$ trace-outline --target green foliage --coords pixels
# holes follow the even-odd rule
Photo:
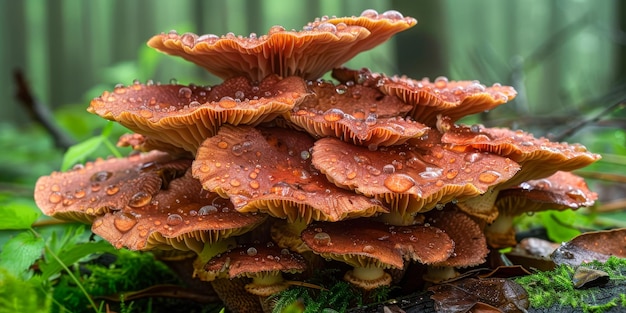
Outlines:
[[[604,302],[600,302],[596,301],[597,295],[604,289],[599,287],[594,287],[586,289],[575,289],[572,281],[572,277],[576,268],[566,265],[561,265],[549,272],[538,272],[534,274],[515,279],[515,281],[526,289],[529,294],[530,303],[532,308],[544,308],[551,307],[556,305],[575,308],[580,307],[586,312],[603,312],[607,309],[616,306],[626,307],[623,297],[619,296]],[[608,272],[611,282],[622,284],[626,281],[626,259],[611,257],[604,264],[596,261],[580,266],[587,266]]]
[[[6,195],[0,194],[0,229],[11,230],[28,229],[37,219],[42,213],[34,207],[34,202],[30,199],[24,199],[12,197]]]
[[[31,232],[21,232],[6,243],[0,253],[0,267],[8,270],[12,273],[22,276],[35,262],[42,255],[45,243],[43,239],[39,236],[37,236]]]
[[[353,286],[346,282],[337,279],[337,269],[331,270],[322,270],[317,272],[307,283],[318,285],[324,288],[320,290],[304,286],[294,286],[276,295],[272,296],[271,300],[275,300],[274,313],[287,312],[303,312],[307,313],[318,312],[342,312],[351,307],[363,304],[362,291],[358,290]]]
[[[38,283],[37,279],[24,280],[11,274],[11,270],[3,266],[0,266],[0,312],[19,312],[40,313],[49,312],[51,300],[45,293],[45,291]]]
[[[78,163],[82,163],[100,147],[104,145],[116,157],[122,157],[121,154],[109,138],[114,125],[114,122],[109,122],[103,129],[100,135],[90,138],[69,148],[64,156],[61,168],[62,171],[66,171],[72,166]]]

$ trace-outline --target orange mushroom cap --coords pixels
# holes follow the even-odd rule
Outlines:
[[[205,280],[210,281],[219,278],[231,278],[250,277],[282,273],[298,273],[303,272],[306,268],[306,263],[300,255],[279,247],[270,242],[265,245],[241,246],[227,251],[213,258],[205,265],[203,269],[206,273],[199,275]]]
[[[355,144],[367,146],[384,146],[400,144],[410,139],[422,136],[429,129],[424,125],[403,117],[412,107],[400,101],[397,97],[385,95],[375,87],[367,87],[353,82],[336,85],[331,82],[321,81],[310,81],[309,88],[313,94],[285,115],[285,118],[314,136],[319,137],[333,136]]]
[[[311,220],[321,220],[336,221],[348,218],[367,216],[386,211],[380,202],[338,187],[329,182],[311,165],[310,150],[313,145],[313,140],[308,134],[279,128],[271,128],[258,129],[243,126],[235,127],[224,125],[215,136],[206,140],[198,150],[197,157],[193,164],[193,175],[202,182],[205,189],[216,192],[232,201],[236,209],[242,212],[262,211],[279,218],[287,218],[291,221],[302,219],[307,223]]]
[[[217,86],[207,87],[176,85],[134,84],[127,87],[118,87],[112,92],[105,91],[101,96],[91,101],[88,111],[110,120],[116,121],[124,126],[153,140],[185,149],[193,154],[203,140],[215,134],[220,125],[226,123],[234,125],[244,124],[255,125],[273,118],[290,110],[308,94],[304,81],[297,77],[279,78],[273,74],[257,84],[243,77],[232,78]]]
[[[373,10],[366,10],[358,17],[331,18],[323,17],[308,24],[300,31],[288,31],[280,26],[273,26],[267,34],[259,37],[251,33],[249,37],[237,36],[231,33],[221,37],[211,34],[199,36],[192,33],[179,34],[174,31],[154,36],[148,41],[148,45],[167,54],[179,56],[200,66],[219,77],[225,79],[237,76],[245,76],[255,80],[260,80],[271,74],[277,74],[283,77],[295,75],[308,79],[317,79],[331,69],[341,65],[362,51],[368,50],[384,42],[396,33],[412,27],[417,23],[415,19],[403,16],[398,11],[389,11],[379,14]]]
[[[583,178],[568,172],[559,171],[548,177],[536,180],[526,181],[515,187],[502,190],[499,192],[496,204],[500,212],[510,215],[517,215],[527,212],[532,212],[548,210],[552,209],[556,210],[575,209],[582,207],[592,206],[599,195],[590,191],[586,183]]]
[[[316,253],[324,257],[344,262],[355,267],[404,268],[404,259],[417,261],[424,264],[429,264],[442,262],[449,258],[454,249],[454,243],[447,234],[438,228],[424,225],[394,226],[366,219],[356,219],[332,223],[314,223],[308,226],[301,234],[303,241]]]
[[[441,229],[451,238],[454,243],[454,251],[448,260],[434,264],[437,266],[448,266],[460,268],[478,265],[484,263],[489,252],[485,236],[481,228],[472,218],[460,211],[432,211],[427,213],[427,217],[426,222],[435,227]]]
[[[407,114],[415,120],[430,126],[436,126],[438,115],[446,116],[453,122],[465,116],[492,109],[513,99],[517,94],[513,87],[496,84],[488,87],[476,81],[450,81],[444,77],[438,77],[433,83],[427,78],[416,80],[403,76],[388,77],[383,74],[372,73],[367,69],[362,69],[358,71],[341,68],[333,71],[333,76],[343,82],[351,81],[362,82],[366,85],[372,85],[378,87],[384,94],[397,96],[406,103],[412,106],[412,110]]]
[[[531,134],[519,130],[515,131],[504,128],[487,128],[480,125],[465,126],[451,125],[444,121],[446,130],[441,139],[450,148],[455,150],[476,149],[493,153],[510,158],[521,165],[521,169],[514,177],[501,187],[509,187],[517,185],[525,181],[547,177],[558,171],[569,171],[584,167],[600,159],[600,155],[589,152],[584,145],[553,142],[545,138],[536,138]]]
[[[377,150],[372,151],[367,148],[349,144],[334,138],[322,138],[315,143],[312,153],[313,164],[333,182],[337,185],[379,199],[388,204],[392,210],[405,214],[428,211],[440,203],[445,203],[455,200],[461,201],[484,193],[492,187],[509,179],[519,170],[519,166],[509,159],[492,154],[476,152],[458,152],[445,149],[440,145],[435,145],[425,148],[410,144],[386,147],[381,147]]]
[[[151,196],[147,194],[126,206],[120,210],[107,213],[103,216],[96,219],[92,226],[92,231],[111,243],[118,248],[126,247],[132,250],[148,250],[154,248],[165,249],[192,250],[199,254],[206,243],[213,243],[225,238],[242,234],[261,224],[267,216],[252,214],[245,214],[237,212],[229,201],[220,197],[216,194],[204,191],[199,181],[193,178],[189,169],[185,175],[170,182],[168,187]]]
[[[145,154],[137,154],[124,158],[103,160],[99,159],[93,162],[88,162],[84,165],[77,165],[72,170],[65,172],[54,172],[50,175],[40,177],[36,183],[34,195],[35,202],[44,214],[57,218],[91,223],[96,216],[101,215],[112,210],[119,210],[128,205],[133,203],[144,195],[150,198],[155,194],[172,179],[183,174],[190,165],[191,160],[172,160],[171,156],[158,150]]]

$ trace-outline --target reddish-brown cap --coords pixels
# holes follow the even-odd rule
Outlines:
[[[110,120],[116,121],[135,132],[145,135],[155,141],[161,141],[167,144],[182,148],[193,153],[204,139],[215,134],[220,125],[226,123],[234,125],[244,124],[253,125],[269,120],[290,110],[308,94],[304,81],[297,77],[279,78],[273,74],[257,84],[244,77],[232,78],[219,85],[211,87],[188,86],[180,85],[136,84],[126,87],[118,87],[112,92],[105,91],[101,96],[91,101],[88,111]]]
[[[200,66],[220,77],[225,79],[237,76],[246,76],[258,81],[271,74],[277,74],[283,77],[295,75],[308,79],[317,79],[332,68],[340,66],[362,51],[368,50],[384,42],[396,33],[412,27],[417,23],[415,19],[403,16],[398,11],[389,11],[379,14],[373,10],[366,10],[358,17],[331,18],[325,17],[319,18],[303,27],[301,31],[289,31],[280,26],[273,26],[267,34],[259,37],[252,33],[249,37],[237,36],[231,33],[220,37],[210,34],[200,36],[191,33],[179,34],[174,31],[154,36],[148,41],[148,45],[167,54],[179,56]]]
[[[333,71],[333,77],[344,83],[351,81],[361,83],[365,85],[378,87],[385,94],[397,96],[412,107],[408,115],[417,121],[430,126],[436,126],[438,115],[448,117],[453,122],[465,116],[492,109],[513,99],[517,93],[512,87],[495,84],[490,87],[481,84],[477,81],[449,81],[444,77],[438,77],[433,83],[427,78],[416,80],[403,76],[388,77],[379,73],[372,73],[369,69],[353,70],[342,68]]]
[[[311,165],[310,151],[314,141],[308,134],[280,128],[268,128],[258,129],[243,126],[235,127],[224,125],[217,135],[204,141],[199,149],[193,167],[194,176],[201,181],[205,189],[216,192],[232,201],[236,209],[242,212],[262,211],[279,218],[287,218],[291,221],[301,219],[307,223],[312,220],[324,220],[333,221],[362,216],[371,216],[378,212],[385,212],[379,201],[339,188],[331,183]]]
[[[431,226],[418,225],[404,226],[393,226],[366,219],[356,219],[332,223],[314,223],[308,226],[302,233],[302,239],[314,252],[324,257],[341,261],[355,267],[404,268],[404,259],[417,261],[424,264],[430,264],[442,262],[449,258],[454,249],[454,243],[447,234],[438,228]]]
[[[554,174],[545,178],[524,182],[515,187],[506,189],[500,191],[497,198],[496,205],[501,213],[509,215],[517,215],[526,212],[532,212],[548,210],[555,210],[576,209],[580,207],[592,206],[597,198],[597,194],[590,191],[584,179],[578,176],[568,172],[559,171]]]
[[[445,133],[442,137],[442,142],[454,149],[464,150],[468,147],[482,151],[486,151],[507,157],[519,163],[522,168],[515,176],[504,185],[509,187],[517,185],[525,181],[547,177],[558,171],[569,171],[584,167],[600,159],[600,155],[591,153],[583,146],[579,144],[573,144],[553,142],[545,138],[536,138],[530,134],[519,130],[515,131],[504,128],[486,128],[481,125],[465,126],[451,125],[447,124]]]
[[[460,152],[448,150],[439,145],[423,148],[409,144],[379,148],[373,151],[365,147],[355,146],[333,138],[323,138],[316,142],[312,152],[313,164],[333,182],[339,186],[354,190],[358,193],[377,198],[389,204],[390,209],[397,211],[401,214],[428,211],[440,203],[446,203],[454,200],[461,201],[481,194],[512,177],[519,169],[518,165],[509,159],[492,154],[476,152]]]
[[[126,247],[132,250],[148,250],[154,248],[164,249],[191,250],[200,253],[206,243],[213,243],[225,238],[242,234],[252,229],[264,221],[266,216],[240,213],[234,210],[230,202],[214,193],[210,193],[204,190],[198,180],[193,178],[190,169],[184,176],[172,180],[167,187],[154,195],[143,193],[135,194],[129,203],[123,209],[108,213],[96,219],[92,226],[92,231],[111,243],[118,248]]]
[[[426,222],[433,226],[443,230],[454,242],[454,251],[448,260],[435,264],[435,266],[448,266],[460,268],[479,265],[485,262],[488,250],[485,236],[480,226],[472,219],[467,215],[459,211],[432,211],[427,213],[427,217]]]
[[[141,134],[135,133],[130,134],[126,133],[128,134],[124,134],[118,139],[117,146],[122,147],[130,147],[134,150],[142,152],[146,152],[154,150],[157,150],[165,152],[177,158],[186,158],[193,159],[193,155],[191,152],[187,151],[180,147],[161,141],[152,139],[145,136]]]
[[[306,100],[285,115],[287,119],[312,135],[318,137],[333,136],[355,144],[367,146],[384,146],[400,144],[411,138],[420,137],[425,133],[428,127],[404,117],[411,107],[394,96],[388,96],[379,91],[377,87],[368,87],[358,84],[351,83],[335,85],[331,82],[323,81],[309,81],[309,88],[312,93]]]
[[[281,273],[298,273],[303,272],[306,268],[306,263],[300,255],[281,248],[271,243],[265,244],[259,244],[252,246],[241,246],[223,253],[211,259],[203,268],[207,272],[200,276],[205,280],[210,281],[219,278],[228,278],[251,277],[267,275],[275,275]]]
[[[173,178],[182,175],[190,165],[190,160],[172,160],[171,156],[158,150],[145,154],[137,154],[125,158],[101,160],[75,166],[72,170],[65,172],[55,172],[48,176],[41,176],[35,186],[34,198],[38,206],[44,214],[58,218],[91,223],[96,216],[101,215],[109,211],[121,209],[133,202],[134,197],[139,194],[154,195]]]

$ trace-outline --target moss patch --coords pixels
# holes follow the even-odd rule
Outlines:
[[[609,274],[610,280],[606,285],[584,289],[575,289],[571,280],[576,268],[566,265],[561,265],[549,272],[540,272],[527,276],[514,279],[527,290],[532,308],[565,307],[580,308],[584,312],[605,312],[613,308],[626,308],[626,259],[611,257],[604,264],[596,261],[581,266],[602,270]]]

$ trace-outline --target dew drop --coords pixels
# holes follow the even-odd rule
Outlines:
[[[391,164],[387,164],[383,166],[382,171],[383,173],[388,174],[393,174],[395,171],[395,167]]]
[[[334,122],[340,120],[344,118],[344,112],[339,109],[338,109],[334,108],[336,109],[331,109],[326,111],[323,116],[324,120],[328,122]]]
[[[482,154],[477,152],[473,153],[471,153],[467,154],[464,158],[467,162],[474,163],[482,159]]]
[[[482,172],[479,176],[478,179],[478,180],[483,183],[487,183],[487,184],[495,182],[499,177],[500,179],[501,174],[495,171],[490,170]]]
[[[134,194],[129,201],[128,205],[131,207],[137,208],[145,206],[145,205],[149,204],[152,199],[152,195],[142,191],[141,191]]]
[[[236,187],[240,186],[241,184],[241,182],[237,179],[231,179],[229,183],[231,186]]]
[[[108,185],[105,189],[106,194],[109,195],[115,195],[118,191],[119,193],[119,186],[115,185]]]
[[[217,145],[220,149],[224,149],[228,148],[228,143],[224,141],[219,141],[217,144]]]
[[[243,154],[243,150],[244,150],[242,145],[240,144],[234,144],[231,149],[232,153],[236,156],[241,156]]]
[[[249,186],[254,189],[258,189],[260,186],[259,182],[257,180],[253,180],[249,182]]]
[[[104,171],[100,171],[93,174],[90,179],[93,182],[103,182],[107,180],[111,177],[113,173],[112,172]]]
[[[83,198],[86,194],[86,191],[83,189],[79,189],[74,192],[74,197],[78,199],[79,199]]]
[[[114,220],[114,225],[116,229],[123,233],[127,232],[134,227],[137,223],[137,221],[134,216],[124,213],[126,214],[121,214],[116,216]]]
[[[366,245],[362,248],[362,252],[369,253],[374,253],[376,249],[372,246],[370,245]]]
[[[181,87],[179,90],[179,97],[181,97],[189,99],[191,97],[192,93],[191,89],[187,87]]]
[[[317,26],[318,31],[323,32],[330,32],[335,33],[337,30],[336,26],[334,24],[330,23],[322,23]]]
[[[440,76],[436,78],[434,82],[436,88],[442,89],[446,87],[448,83],[448,79],[447,78],[443,76]]]
[[[378,17],[378,13],[376,10],[372,9],[367,9],[363,11],[360,16],[362,17],[366,17],[372,19],[377,19]]]
[[[471,132],[475,133],[479,133],[481,129],[480,125],[476,124],[472,124],[474,125],[471,125],[470,130]]]
[[[393,174],[384,179],[384,184],[390,191],[395,192],[401,193],[407,191],[415,185],[415,182],[413,178],[405,174]]]
[[[326,246],[330,245],[331,241],[331,238],[329,234],[324,232],[320,232],[316,234],[315,233],[314,238],[313,238],[316,245],[325,246]]]
[[[216,213],[218,211],[217,207],[216,207],[212,205],[207,205],[200,208],[197,213],[201,216],[205,216],[208,215],[212,213]]]
[[[166,220],[166,223],[171,226],[175,226],[180,224],[183,222],[183,218],[178,214],[172,214],[168,216]]]
[[[49,197],[49,202],[53,203],[54,204],[60,203],[63,199],[63,197],[60,192],[53,192]]]
[[[383,18],[393,20],[399,20],[404,18],[404,16],[399,12],[395,10],[390,10],[386,11],[381,14],[380,13],[380,18]]]
[[[257,255],[258,252],[256,248],[252,247],[251,247],[246,250],[246,254],[250,256],[254,256]]]
[[[245,98],[245,93],[243,91],[239,90],[237,90],[234,95],[235,97],[235,99],[242,100]]]
[[[450,179],[454,179],[458,174],[458,170],[454,169],[449,169],[446,174],[446,178]]]
[[[190,33],[184,33],[180,38],[180,40],[183,44],[184,45],[190,48],[193,48],[198,37],[196,34]]]

